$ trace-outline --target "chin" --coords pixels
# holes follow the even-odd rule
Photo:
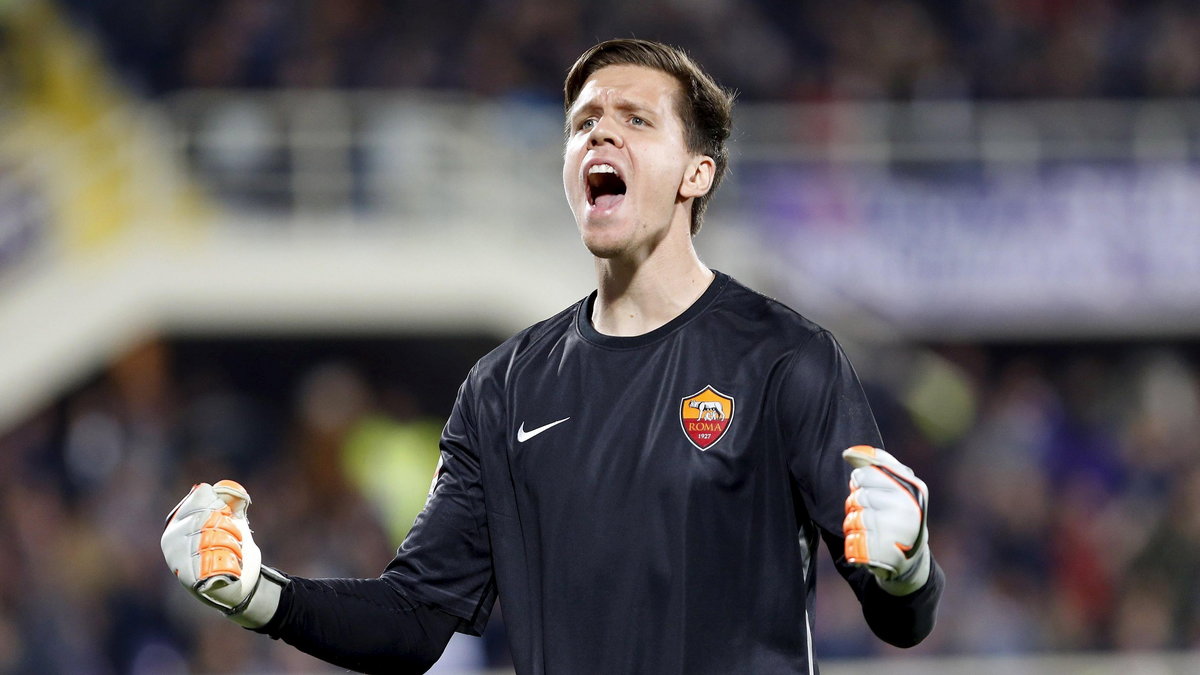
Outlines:
[[[626,249],[625,242],[610,237],[590,235],[585,233],[582,237],[583,242],[585,246],[592,255],[597,258],[608,259],[620,256]]]
[[[626,224],[623,220],[615,218],[610,215],[606,217],[596,217],[596,214],[588,214],[578,222],[581,239],[586,248],[596,257],[609,258],[617,256],[627,245]]]
[[[620,258],[626,249],[616,246],[608,247],[594,246],[588,245],[587,248],[594,258],[607,260]]]

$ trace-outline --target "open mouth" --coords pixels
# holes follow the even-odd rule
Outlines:
[[[601,163],[590,166],[587,173],[587,197],[589,204],[604,209],[612,208],[618,204],[626,191],[626,184],[614,167],[608,164]]]

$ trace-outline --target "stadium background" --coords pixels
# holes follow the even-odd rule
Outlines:
[[[294,0],[3,0],[0,12],[0,673],[329,672],[324,664],[217,619],[175,587],[156,546],[163,516],[194,481],[236,477],[252,490],[255,530],[270,563],[306,576],[374,576],[388,559],[429,486],[438,431],[467,368],[502,338],[587,294],[592,274],[561,195],[559,84],[573,58],[599,38],[634,35],[680,43],[740,95],[732,170],[696,243],[707,262],[789,303],[841,336],[866,383],[888,445],[932,485],[931,539],[949,580],[938,629],[921,647],[901,653],[871,638],[850,595],[825,566],[814,631],[825,672],[954,673],[1179,673],[1200,671],[1200,440],[1200,9],[1186,1],[1029,0],[789,2],[712,0],[637,2]],[[506,671],[501,609],[484,639],[456,639],[436,672]]]

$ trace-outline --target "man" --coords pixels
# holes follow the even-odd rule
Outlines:
[[[876,426],[853,370],[831,335],[789,309],[704,266],[691,245],[707,203],[726,168],[732,98],[675,48],[636,39],[598,44],[580,57],[567,76],[563,185],[584,242],[595,258],[598,290],[577,304],[513,337],[477,363],[462,386],[441,441],[441,464],[426,507],[380,579],[293,579],[262,565],[245,518],[247,492],[231,480],[195,488],[169,518],[162,549],[184,586],[237,621],[343,667],[368,671],[421,672],[436,660],[453,631],[480,633],[497,598],[502,598],[517,673],[814,673],[811,635],[817,538],[824,538],[876,635],[895,645],[913,646],[930,632],[944,581],[925,537],[926,486],[882,449]]]

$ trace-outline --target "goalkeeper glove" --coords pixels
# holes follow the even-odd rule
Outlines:
[[[843,524],[846,560],[851,563],[866,566],[875,576],[880,586],[891,595],[906,595],[920,589],[926,582],[930,572],[930,556],[927,541],[926,519],[928,495],[926,484],[914,475],[913,471],[884,450],[862,445],[845,450],[842,457],[854,468],[850,482],[851,491],[845,503],[846,515]]]
[[[233,480],[223,480],[213,485],[204,483],[194,486],[168,517],[160,543],[167,564],[182,584],[201,601],[220,610],[233,621],[250,628],[260,627],[270,621],[278,606],[281,592],[288,579],[282,574],[261,564],[261,552],[253,540],[246,513],[251,500],[245,489]]]

